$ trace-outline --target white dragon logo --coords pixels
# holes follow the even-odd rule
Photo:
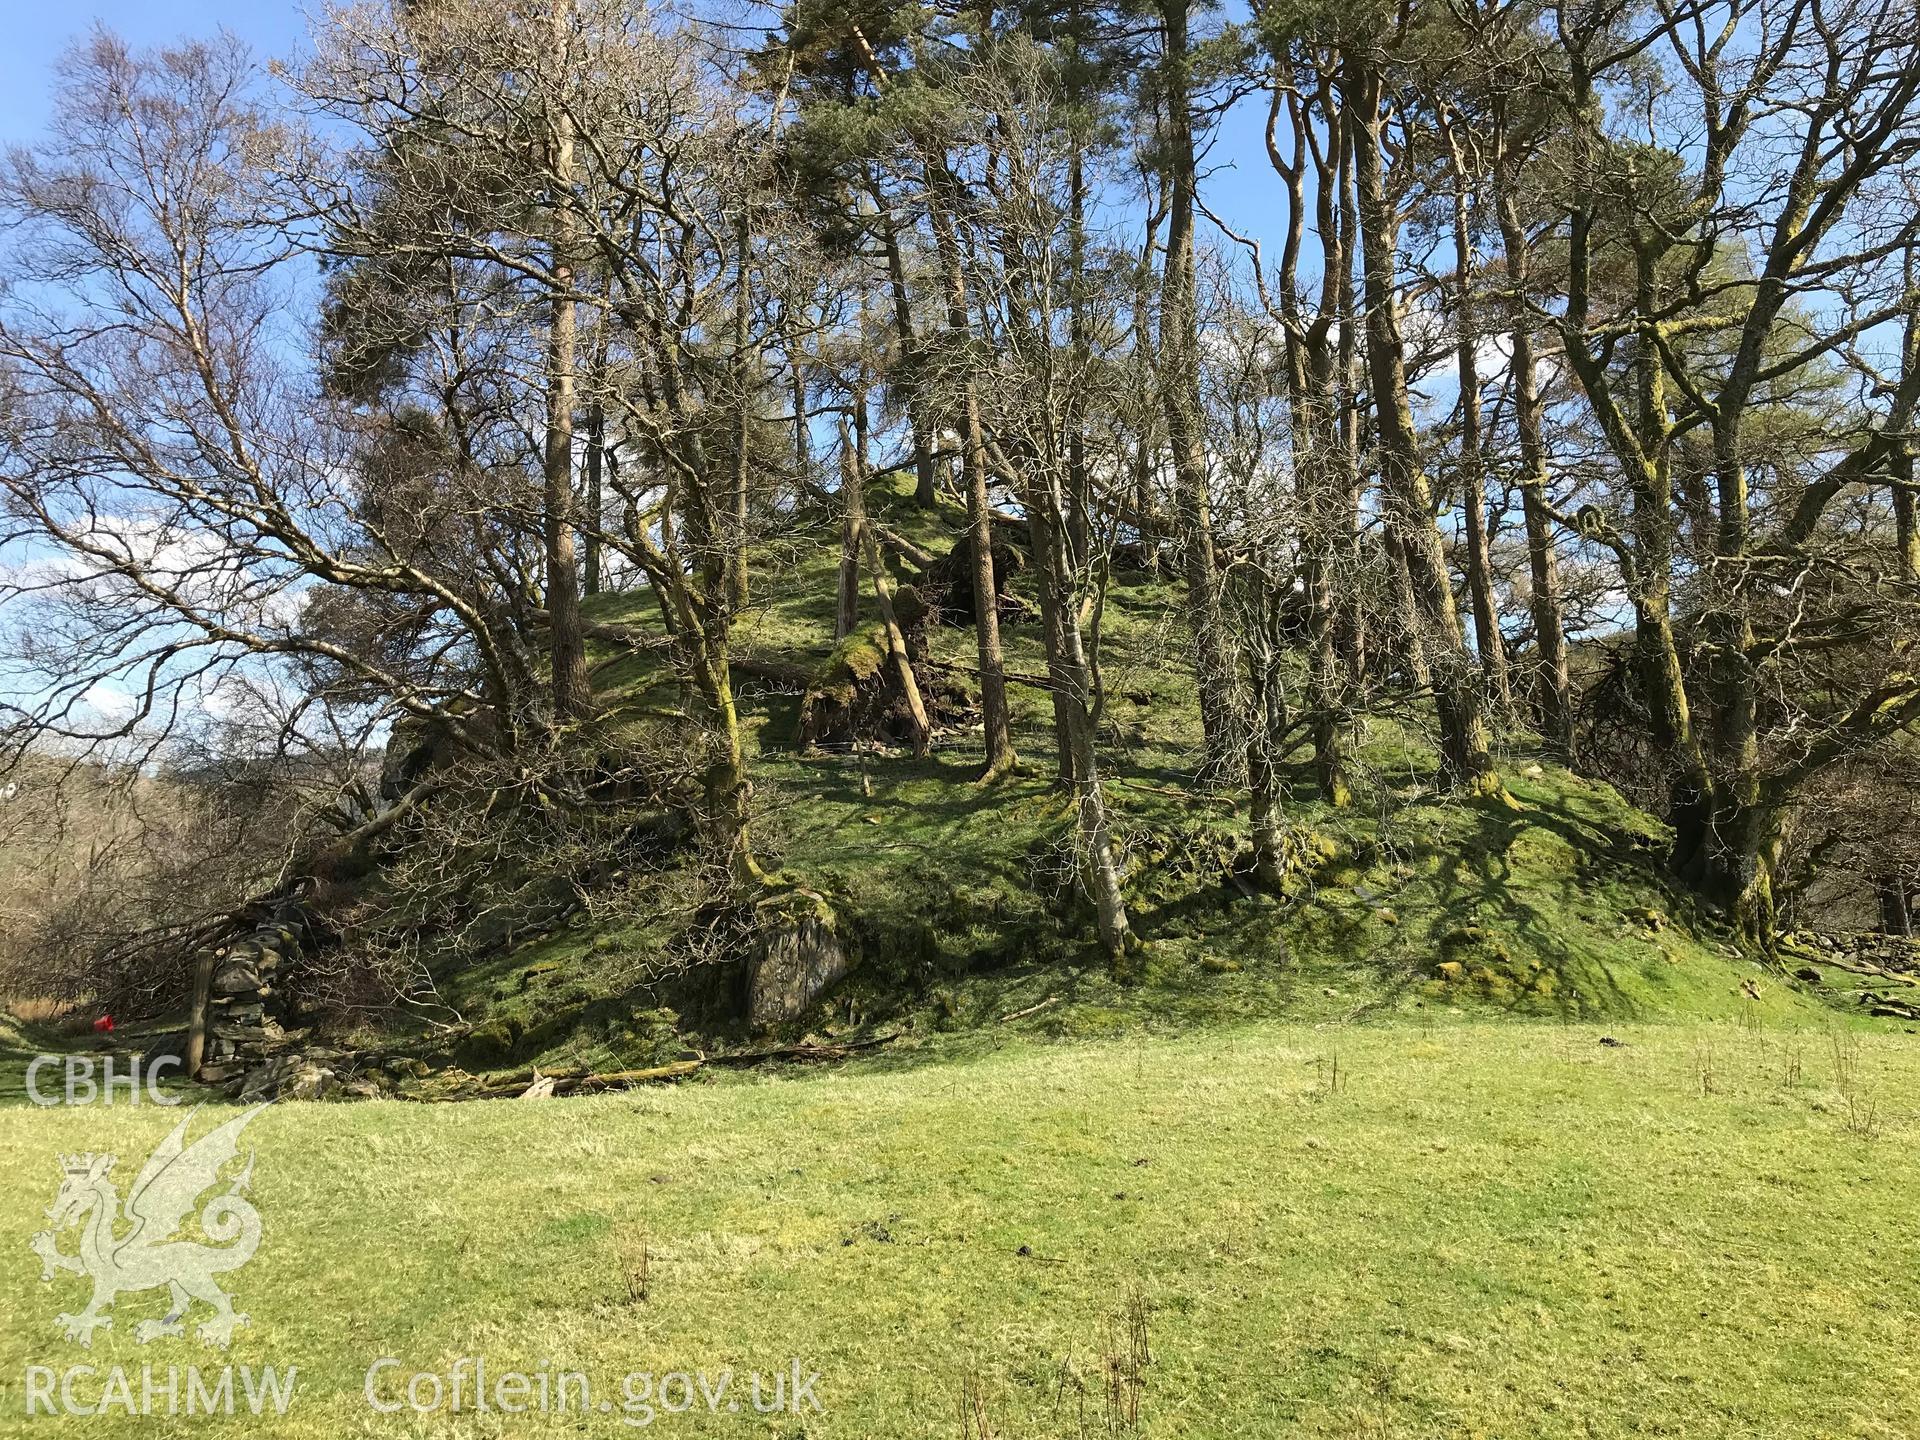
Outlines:
[[[121,1197],[109,1178],[117,1156],[86,1154],[62,1157],[63,1182],[47,1216],[54,1228],[35,1233],[29,1246],[42,1261],[42,1282],[51,1282],[57,1270],[86,1274],[94,1280],[91,1301],[80,1314],[60,1314],[56,1320],[67,1339],[90,1347],[94,1330],[112,1327],[112,1318],[103,1313],[121,1294],[169,1285],[172,1299],[165,1319],[140,1321],[133,1332],[138,1343],[184,1334],[183,1318],[194,1298],[213,1306],[215,1313],[197,1327],[202,1340],[225,1348],[237,1326],[248,1323],[213,1278],[244,1265],[256,1252],[261,1234],[260,1214],[242,1195],[250,1181],[254,1155],[249,1151],[244,1168],[199,1211],[200,1228],[211,1244],[175,1237],[199,1196],[219,1182],[220,1171],[238,1156],[238,1134],[265,1106],[254,1107],[186,1146],[184,1138],[198,1106],[183,1119],[145,1162],[126,1199],[126,1216],[133,1228],[116,1237]],[[78,1254],[68,1256],[57,1249],[56,1231],[82,1225]]]

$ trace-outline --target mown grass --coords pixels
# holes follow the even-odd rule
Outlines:
[[[881,1060],[844,1070],[527,1104],[279,1106],[253,1122],[253,1195],[267,1227],[257,1258],[229,1279],[251,1321],[224,1360],[300,1368],[294,1406],[276,1421],[159,1421],[153,1432],[351,1436],[620,1434],[620,1416],[377,1415],[363,1399],[364,1372],[377,1357],[445,1375],[458,1356],[484,1356],[491,1370],[579,1369],[611,1396],[627,1371],[817,1369],[822,1412],[772,1423],[749,1413],[658,1415],[667,1434],[889,1437],[960,1436],[963,1396],[1004,1438],[1106,1434],[1111,1375],[1131,1397],[1129,1315],[1145,1317],[1137,1432],[1151,1436],[1908,1436],[1919,1399],[1920,1245],[1912,1221],[1919,1052],[1901,1036],[1715,1024],[1618,1027],[1441,1017],[1367,1025],[1262,1025],[1100,1042],[998,1032],[993,1047],[936,1067]],[[25,1247],[57,1185],[59,1152],[113,1149],[131,1172],[178,1113],[117,1108],[6,1111],[0,1126],[0,1303],[6,1430],[18,1433],[26,1366],[222,1364],[191,1339],[133,1344],[132,1322],[164,1308],[160,1296],[129,1297],[89,1352],[60,1340],[52,1318],[84,1300],[77,1276],[46,1287]],[[149,1428],[119,1414],[36,1426],[115,1436]]]

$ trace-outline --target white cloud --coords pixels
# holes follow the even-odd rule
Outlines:
[[[80,704],[107,722],[115,724],[122,722],[134,712],[136,705],[134,697],[122,687],[97,680],[80,696]]]

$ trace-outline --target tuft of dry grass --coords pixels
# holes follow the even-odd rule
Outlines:
[[[71,1000],[43,996],[10,1000],[6,1006],[6,1013],[21,1024],[54,1027],[63,1021],[69,1022],[69,1027],[85,1019],[78,1015],[77,1003]]]

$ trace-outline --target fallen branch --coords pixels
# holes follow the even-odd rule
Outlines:
[[[782,661],[742,656],[729,657],[729,667],[735,672],[770,681],[804,687],[811,678],[813,671],[809,666]]]
[[[541,1098],[548,1095],[556,1096],[596,1093],[644,1084],[678,1080],[694,1073],[703,1066],[700,1060],[687,1060],[656,1067],[599,1073],[574,1071],[549,1073],[534,1071],[519,1072],[502,1080],[495,1080],[476,1090],[450,1094],[440,1098],[448,1100]]]
[[[1038,689],[1050,691],[1056,688],[1049,677],[1004,670],[1003,677],[1008,682],[1026,685]],[[958,663],[944,662],[928,658],[921,662],[929,669],[978,677],[980,672],[977,666]]]
[[[1182,800],[1190,803],[1210,801],[1214,803],[1226,805],[1229,809],[1237,809],[1237,804],[1231,794],[1198,792],[1154,785],[1124,777],[1113,777],[1109,783],[1126,788]]]
[[[679,1081],[707,1067],[747,1067],[777,1061],[821,1062],[846,1059],[892,1042],[903,1032],[895,1031],[865,1039],[829,1044],[801,1044],[750,1051],[700,1056],[655,1067],[607,1072],[592,1072],[579,1069],[544,1071],[534,1067],[495,1077],[473,1089],[464,1089],[432,1098],[443,1101],[506,1099],[533,1099],[599,1093],[646,1084]]]
[[[715,1066],[749,1066],[772,1061],[793,1060],[822,1061],[845,1059],[890,1043],[905,1032],[897,1030],[865,1039],[829,1044],[803,1044],[744,1052],[735,1052],[704,1057],[705,1063]]]
[[[1048,1008],[1059,1001],[1060,995],[1051,995],[1038,1003],[999,1017],[999,1023],[1006,1023],[1030,1016]]]

